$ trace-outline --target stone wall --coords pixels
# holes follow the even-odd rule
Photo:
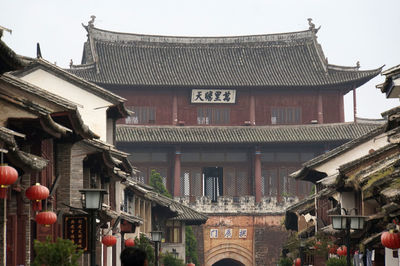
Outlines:
[[[196,198],[194,202],[190,202],[189,197],[175,197],[175,201],[176,200],[181,203],[191,207],[197,211],[206,214],[220,213],[233,214],[277,214],[285,212],[286,208],[299,201],[297,197],[281,197],[279,201],[276,197],[262,197],[261,202],[255,202],[255,196],[241,196],[239,197],[223,196],[218,197],[217,202],[212,202],[210,198],[206,196],[201,196]]]

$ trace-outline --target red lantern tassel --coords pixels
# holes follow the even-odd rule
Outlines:
[[[33,201],[33,203],[32,207],[34,211],[41,211],[42,209],[42,205],[40,200],[36,200],[38,201]]]
[[[7,187],[5,187],[1,186],[0,189],[0,197],[1,199],[5,199],[7,196]]]

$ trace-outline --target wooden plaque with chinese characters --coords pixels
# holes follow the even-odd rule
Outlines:
[[[236,90],[211,89],[194,89],[192,90],[191,99],[191,103],[202,103],[223,104],[221,103],[231,104],[235,103],[236,99]]]
[[[83,251],[88,251],[88,217],[86,216],[81,216],[65,215],[64,218],[64,238],[72,240],[79,248],[85,250]]]

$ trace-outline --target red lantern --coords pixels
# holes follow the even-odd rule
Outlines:
[[[135,246],[135,242],[133,238],[128,238],[130,239],[126,239],[125,242],[125,246],[128,247],[134,247]]]
[[[107,246],[112,246],[116,244],[117,240],[115,236],[111,235],[107,235],[102,238],[102,242],[105,246],[109,247]]]
[[[187,263],[187,266],[195,266],[195,264],[193,263]]]
[[[57,219],[57,215],[54,212],[50,211],[45,211],[37,214],[35,219],[38,224],[43,224],[41,225],[49,226],[52,224],[56,223]]]
[[[40,211],[42,208],[41,200],[47,199],[47,198],[49,195],[49,190],[47,187],[43,186],[39,183],[36,183],[36,184],[28,188],[25,193],[27,198],[33,201],[33,210],[38,211]]]
[[[0,165],[0,198],[6,198],[7,187],[10,185],[12,185],[18,178],[18,173],[15,168],[12,167],[5,164],[6,165]]]
[[[391,249],[399,249],[400,247],[400,232],[393,232],[393,230],[389,231],[386,231],[381,234],[381,242],[384,247]]]
[[[294,262],[294,265],[297,266],[301,266],[301,259],[300,258],[296,258]]]
[[[337,254],[340,256],[346,256],[347,254],[347,248],[346,246],[342,246],[337,249]]]

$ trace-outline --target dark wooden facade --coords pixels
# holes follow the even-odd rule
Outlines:
[[[190,98],[191,92],[190,88],[186,89],[171,89],[167,88],[163,89],[145,89],[126,87],[109,87],[113,92],[127,99],[127,108],[137,106],[154,108],[154,118],[149,121],[135,124],[140,125],[176,125],[180,123],[185,125],[192,126],[199,125],[198,120],[198,112],[199,108],[223,109],[228,109],[229,116],[229,120],[219,122],[213,125],[236,126],[242,126],[253,120],[257,126],[271,125],[272,110],[278,108],[285,109],[290,108],[299,110],[299,120],[293,120],[278,122],[275,124],[310,124],[314,121],[321,123],[337,123],[344,122],[343,92],[339,89],[324,90],[323,92],[316,92],[310,89],[306,90],[280,89],[282,90],[266,90],[259,89],[254,91],[247,89],[238,89],[236,103],[232,104],[205,104],[191,103]],[[120,123],[133,124],[129,119]],[[250,117],[252,112],[254,112],[254,118]],[[177,119],[177,121],[174,121],[174,112]],[[250,103],[254,101],[253,105]]]

